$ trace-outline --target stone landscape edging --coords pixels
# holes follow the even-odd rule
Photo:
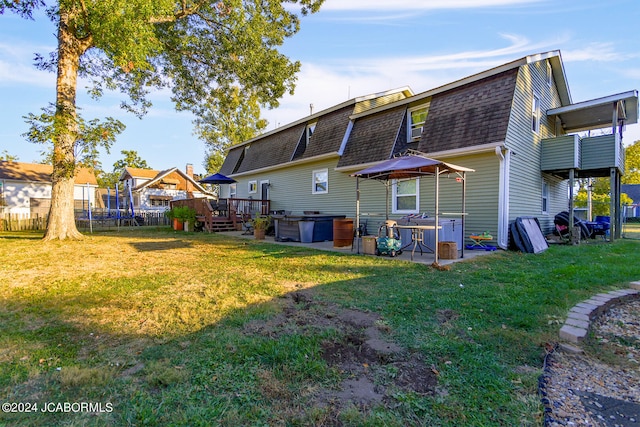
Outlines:
[[[577,304],[570,310],[564,323],[559,332],[560,339],[576,344],[582,342],[587,336],[592,320],[605,311],[611,306],[624,300],[640,298],[640,281],[630,282],[628,289],[617,290],[598,294],[588,299]]]

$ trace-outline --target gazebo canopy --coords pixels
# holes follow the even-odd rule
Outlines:
[[[371,179],[386,180],[415,178],[427,175],[441,174],[463,172],[473,172],[474,170],[418,155],[414,154],[393,158],[382,162],[376,165],[352,174],[351,176]]]
[[[350,176],[356,177],[356,228],[359,239],[360,219],[360,196],[359,179],[361,178],[385,181],[387,196],[386,206],[388,219],[389,182],[393,180],[419,178],[425,176],[435,176],[434,198],[435,202],[435,244],[434,253],[436,264],[438,260],[438,244],[439,212],[439,177],[443,174],[456,173],[460,175],[463,187],[461,205],[462,203],[462,230],[464,239],[464,223],[466,191],[466,172],[474,172],[475,170],[455,165],[429,158],[417,151],[411,151],[404,155],[390,159],[373,166],[354,173]],[[462,252],[464,257],[464,248],[461,248]]]

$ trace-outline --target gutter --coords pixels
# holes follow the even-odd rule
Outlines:
[[[491,143],[468,147],[437,152],[426,153],[430,158],[439,159],[453,157],[464,155],[471,155],[483,153],[493,153],[497,147],[503,147],[504,143],[503,140]],[[378,161],[339,167],[337,167],[333,170],[340,172],[348,172],[361,170],[370,167],[374,166],[388,159]]]
[[[233,178],[256,174],[286,168],[297,165],[315,162],[332,158],[339,157],[339,152],[331,152],[308,158],[301,159],[293,161],[265,167],[258,169],[253,169],[249,171],[242,172],[228,175],[228,176]]]
[[[495,146],[495,153],[500,162],[499,173],[499,188],[498,211],[498,235],[497,242],[499,247],[503,249],[508,249],[509,223],[509,181],[510,163],[511,151],[503,146]]]

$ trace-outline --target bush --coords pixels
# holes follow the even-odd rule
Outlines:
[[[196,219],[196,211],[188,206],[176,206],[171,209],[166,211],[165,210],[165,215],[170,219],[177,219],[182,222],[189,222],[190,224],[194,224]]]

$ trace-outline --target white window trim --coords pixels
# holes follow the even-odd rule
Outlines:
[[[553,82],[552,67],[550,62],[548,61],[546,62],[547,76],[547,85],[550,87],[552,87]]]
[[[329,191],[329,175],[328,170],[326,167],[325,169],[321,169],[312,171],[312,194],[327,194]],[[320,173],[325,173],[327,177],[326,184],[326,190],[322,191],[320,191],[316,190],[316,175]]]
[[[408,109],[407,124],[407,140],[410,142],[416,140],[417,140],[421,137],[418,136],[416,137],[412,137],[412,133],[413,125],[411,117],[411,113],[417,110],[425,109],[429,109],[427,105],[421,105],[416,107]],[[426,121],[426,119],[425,122],[422,122],[421,128],[422,130]]]
[[[316,121],[308,124],[305,130],[305,145],[308,146],[312,137],[315,132],[316,127],[318,122]]]
[[[237,194],[237,184],[235,183],[233,183],[229,185],[229,198],[235,198]]]
[[[248,181],[248,193],[251,194],[255,194],[257,193],[258,185],[257,180],[250,180],[252,181]]]
[[[543,178],[542,182],[541,195],[541,212],[544,214],[548,214],[549,210],[550,194],[550,187],[548,182]]]
[[[416,204],[415,209],[409,210],[399,210],[397,206],[397,184],[398,180],[393,180],[392,185],[392,213],[405,214],[415,213],[419,213],[420,209],[420,179],[414,179],[416,182],[416,195],[415,193],[416,200]]]
[[[532,120],[531,125],[532,123],[532,131],[537,134],[541,133],[540,132],[541,122],[541,98],[538,94],[534,93],[533,95],[532,102],[531,116]]]
[[[270,181],[268,180],[260,180],[259,187],[260,195],[262,198],[262,188],[264,184],[267,184],[267,198],[268,200],[270,196],[269,192],[270,194],[269,186],[270,188]]]

